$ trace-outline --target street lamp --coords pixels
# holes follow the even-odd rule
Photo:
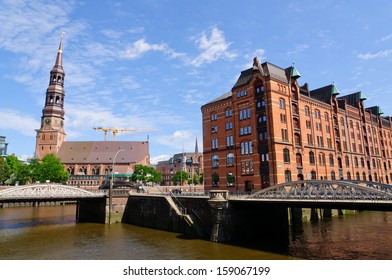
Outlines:
[[[108,221],[110,225],[111,224],[111,220],[112,204],[112,194],[114,178],[114,174],[115,160],[117,156],[120,152],[124,151],[126,151],[122,149],[117,151],[113,159],[112,169],[111,180],[109,187],[109,217]]]

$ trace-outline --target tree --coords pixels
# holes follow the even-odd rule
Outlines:
[[[152,167],[138,164],[140,165],[135,165],[135,169],[132,175],[132,181],[139,182],[147,183],[148,182],[158,183],[162,181],[162,174]]]
[[[44,182],[48,180],[52,182],[65,182],[69,179],[69,175],[65,170],[64,172],[64,167],[59,158],[53,154],[47,154],[42,158],[42,162],[38,164],[34,163],[36,164],[35,169],[32,173],[37,180],[40,181]]]
[[[10,174],[10,169],[5,158],[1,157],[0,158],[0,184],[2,184],[9,178]]]
[[[199,174],[195,173],[193,177],[193,184],[198,185],[200,181],[200,177]]]
[[[188,180],[189,175],[188,174],[187,172],[179,170],[178,169],[174,175],[171,180],[174,182],[179,182],[181,186],[182,184],[183,186],[183,182]]]

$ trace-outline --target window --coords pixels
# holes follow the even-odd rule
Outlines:
[[[234,145],[233,142],[233,136],[226,136],[226,143],[227,147],[232,147]]]
[[[302,155],[299,153],[297,153],[296,156],[296,161],[297,167],[302,167]]]
[[[288,134],[287,129],[281,129],[282,137],[282,141],[284,142],[288,142]]]
[[[347,172],[347,180],[351,180],[351,173],[349,172]]]
[[[325,165],[325,155],[322,153],[320,153],[319,156],[319,164],[321,165]]]
[[[336,180],[336,176],[334,171],[331,171],[331,180]]]
[[[212,113],[211,116],[211,121],[214,121],[218,119],[218,117],[216,113]]]
[[[345,156],[345,161],[346,167],[349,167],[350,165],[349,161],[349,157],[347,156]]]
[[[212,176],[212,186],[215,187],[219,186],[219,175],[216,173],[215,172]]]
[[[228,173],[226,176],[227,182],[227,186],[229,187],[233,187],[235,182],[235,178],[233,174],[232,173]]]
[[[285,103],[284,99],[279,99],[279,105],[280,109],[285,109]]]
[[[366,166],[365,165],[364,159],[362,156],[360,160],[361,162],[361,166],[362,168]]]
[[[229,166],[234,166],[234,155],[233,153],[229,153],[228,155],[227,153],[226,160],[226,165]]]
[[[358,165],[358,158],[356,157],[354,157],[354,165],[357,169]]]
[[[284,163],[290,163],[290,154],[288,149],[286,147],[284,150],[283,148],[283,153]]]
[[[332,154],[330,154],[329,157],[329,162],[330,166],[334,166],[334,158]]]
[[[253,152],[253,145],[252,141],[248,141],[250,142],[242,142],[241,145],[241,155],[243,155],[252,154]]]
[[[253,174],[253,162],[251,161],[243,161],[242,163],[241,161],[242,173],[243,174]]]
[[[320,111],[319,110],[315,110],[314,113],[314,118],[320,119]]]
[[[316,180],[317,178],[317,176],[315,171],[311,171],[311,178],[312,180]]]
[[[356,172],[356,180],[360,180],[360,176],[359,172]]]
[[[211,131],[213,133],[217,133],[218,131],[218,126],[212,126]]]
[[[329,116],[327,112],[326,113],[325,111],[324,116],[325,121],[329,121]]]
[[[299,133],[295,133],[294,136],[294,141],[296,146],[301,146],[301,142],[300,135]]]
[[[233,116],[232,115],[232,109],[229,109],[225,111],[225,114],[226,118],[229,117]]]
[[[314,152],[310,151],[312,152],[309,152],[309,160],[310,164],[315,164],[315,161]]]
[[[311,134],[307,134],[308,145],[312,146],[313,145],[312,136]]]
[[[291,171],[290,170],[286,170],[285,173],[285,182],[291,182],[292,181],[291,178]]]
[[[310,116],[310,112],[309,107],[306,106],[304,109],[304,110],[306,116]]]
[[[212,168],[218,168],[219,166],[219,159],[218,155],[214,155],[213,157],[212,155]]]
[[[218,149],[218,139],[217,138],[213,138],[212,141],[212,149]]]

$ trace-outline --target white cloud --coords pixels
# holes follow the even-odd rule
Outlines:
[[[191,131],[185,130],[178,130],[173,133],[174,134],[161,136],[157,139],[154,139],[154,141],[160,144],[176,149],[177,151],[184,147],[185,152],[186,151],[193,151],[195,146],[195,140],[196,138]]]
[[[309,45],[305,43],[301,44],[296,44],[294,48],[295,49],[290,50],[285,53],[289,56],[291,56],[296,55],[304,51],[309,48]]]
[[[365,60],[380,58],[382,58],[389,57],[392,53],[392,49],[387,50],[381,51],[374,53],[369,52],[364,54],[359,54],[358,57]]]
[[[160,155],[152,157],[150,159],[151,164],[156,164],[160,161],[165,161],[171,158],[171,156],[167,155]]]
[[[175,52],[175,51],[168,47],[168,45],[164,43],[158,44],[153,44],[147,43],[145,39],[140,39],[136,41],[135,41],[122,52],[122,57],[133,60],[134,59],[136,59],[140,57],[147,52],[151,51],[155,51],[162,52],[168,55],[173,58],[180,56],[184,55],[183,54]]]
[[[238,55],[234,52],[231,52],[228,50],[231,43],[226,42],[226,40],[222,31],[215,27],[211,30],[211,34],[209,38],[203,31],[200,37],[195,40],[195,42],[202,51],[197,57],[192,60],[191,64],[197,67],[202,65],[205,63],[210,63],[219,59],[223,57],[231,59],[235,58]]]
[[[26,115],[22,112],[17,111],[12,109],[2,109],[0,112],[0,129],[5,130],[13,130],[19,132],[24,135],[29,136],[35,136],[36,134],[35,129],[38,129],[40,126],[40,122],[35,118],[29,115]]]

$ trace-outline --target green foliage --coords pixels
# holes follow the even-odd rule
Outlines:
[[[58,182],[62,183],[67,181],[69,178],[69,174],[64,170],[64,166],[61,164],[60,159],[53,154],[49,154],[43,157],[42,162],[39,162],[38,159],[32,159],[30,164],[22,163],[17,157],[12,155],[7,157],[5,161],[0,159],[0,181],[6,182],[4,184],[12,185],[17,182],[21,185],[32,182],[39,181],[44,182],[49,179],[52,182]]]
[[[5,158],[1,157],[0,158],[0,182],[4,182],[9,178],[10,174],[10,169]]]
[[[46,182],[44,181],[49,180],[52,182],[65,182],[69,179],[69,175],[65,170],[64,172],[64,167],[61,162],[59,158],[53,154],[46,154],[42,159],[41,163],[34,162],[34,169],[31,174],[38,181]]]
[[[137,182],[141,182],[145,183],[150,182],[158,183],[162,181],[162,174],[152,167],[143,165],[136,165],[131,180]]]
[[[182,185],[184,181],[187,181],[189,176],[187,172],[179,170],[178,169],[174,175],[171,180],[175,182],[179,182]]]

